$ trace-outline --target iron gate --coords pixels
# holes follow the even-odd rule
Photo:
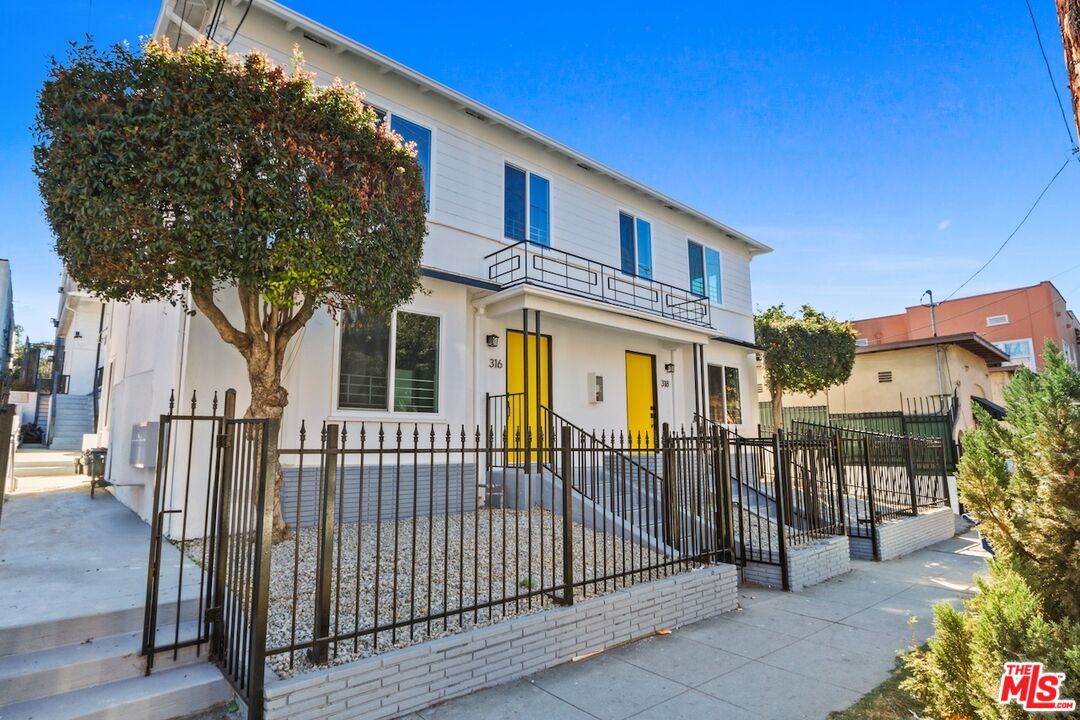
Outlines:
[[[183,653],[203,654],[217,664],[248,707],[248,717],[257,720],[261,717],[265,651],[273,503],[272,497],[276,452],[277,420],[235,417],[235,390],[228,390],[220,414],[216,394],[209,414],[198,414],[195,395],[188,414],[176,414],[170,399],[170,412],[159,419],[142,649],[148,674],[152,673],[156,660],[170,652],[174,661]]]

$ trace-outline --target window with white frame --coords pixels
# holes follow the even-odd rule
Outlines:
[[[1004,325],[1009,323],[1009,318],[1007,314],[1000,314],[986,317],[986,325],[991,326]]]
[[[855,343],[857,347],[869,347],[869,338],[856,338]]]
[[[721,269],[721,256],[718,250],[704,246],[693,241],[688,241],[688,257],[691,292],[701,296],[707,296],[713,304],[722,304]]]
[[[992,343],[997,347],[1009,355],[1010,363],[1016,363],[1023,364],[1032,369],[1036,368],[1033,342],[1031,338],[1025,339],[1012,340]]]
[[[504,167],[504,236],[509,239],[519,241],[528,240],[533,243],[550,247],[550,182],[545,178],[507,163]]]
[[[620,248],[621,268],[624,273],[651,280],[653,271],[651,237],[651,224],[647,221],[624,212],[619,213]]]
[[[439,379],[440,319],[435,316],[397,310],[387,318],[351,310],[344,313],[340,335],[338,408],[352,410],[374,410],[419,413],[437,413],[439,409]]]
[[[708,365],[707,376],[710,418],[715,422],[726,424],[742,424],[741,388],[738,368],[727,366]]]
[[[372,107],[381,123],[389,113],[391,130],[402,137],[405,143],[415,143],[416,157],[421,169],[425,193],[425,202],[430,208],[430,176],[432,135],[430,129],[426,128],[395,113],[390,113],[377,107]]]

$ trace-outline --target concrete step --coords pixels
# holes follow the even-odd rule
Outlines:
[[[141,655],[141,631],[96,639],[91,638],[81,643],[0,657],[0,698],[8,704],[38,699],[130,678],[144,676],[146,661]],[[199,657],[194,646],[178,651],[175,661],[172,653],[160,653],[155,660],[155,673],[175,667],[180,667],[205,660],[207,648],[204,644]],[[196,627],[194,622],[181,626],[181,637],[194,637]],[[173,636],[171,628],[162,628],[162,636]]]
[[[83,643],[87,640],[141,632],[144,619],[144,609],[141,604],[135,607],[103,613],[0,628],[0,657],[27,653]],[[181,622],[194,617],[197,610],[197,598],[183,600],[181,611]],[[174,601],[160,603],[158,615],[163,621],[175,615],[177,605]]]
[[[225,702],[232,697],[231,687],[215,666],[208,663],[200,663],[156,672],[148,676],[133,677],[48,697],[0,706],[0,720],[125,720],[133,718],[162,719],[176,718],[204,710]]]

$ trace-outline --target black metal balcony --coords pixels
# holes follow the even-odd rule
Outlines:
[[[704,327],[711,327],[710,305],[708,298],[687,290],[649,279],[630,275],[617,268],[573,254],[528,242],[522,241],[485,256],[489,262],[488,277],[503,289],[519,285],[530,285],[552,289],[579,297],[646,312],[669,319]]]

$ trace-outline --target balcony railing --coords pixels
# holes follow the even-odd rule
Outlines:
[[[522,241],[487,255],[485,259],[489,261],[488,278],[504,288],[525,284],[553,289],[580,297],[619,306],[643,311],[670,319],[704,327],[711,327],[710,305],[708,298],[687,290],[649,279],[629,275],[617,268],[560,250]]]

